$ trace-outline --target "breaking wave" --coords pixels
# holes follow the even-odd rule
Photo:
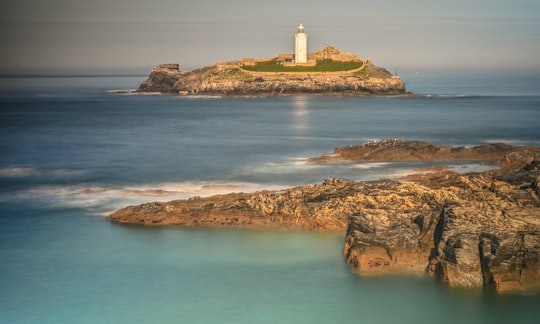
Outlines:
[[[354,164],[353,163],[352,168],[357,169],[367,170],[368,169],[380,168],[385,167],[391,164],[390,162],[369,162],[365,163],[360,163]]]
[[[0,168],[0,177],[10,178],[11,177],[25,177],[35,175],[39,173],[37,169],[29,167],[4,167]]]
[[[129,205],[140,204],[152,201],[168,201],[178,199],[185,199],[196,196],[202,197],[237,192],[253,192],[264,189],[281,190],[285,186],[273,185],[265,185],[253,183],[229,182],[180,182],[171,183],[125,186],[108,186],[89,184],[67,185],[40,185],[14,192],[0,194],[0,201],[17,201],[23,203],[35,204],[46,208],[82,208],[90,214],[106,216],[115,210]]]
[[[418,96],[426,98],[442,99],[446,99],[463,98],[472,98],[481,97],[476,95],[456,94],[424,94]]]

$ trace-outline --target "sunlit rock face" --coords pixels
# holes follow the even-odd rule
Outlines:
[[[313,184],[277,191],[260,191],[253,193],[234,193],[203,198],[195,197],[188,199],[131,206],[117,211],[108,217],[113,222],[154,226],[161,225],[177,225],[187,227],[211,227],[257,229],[336,231],[346,232],[343,253],[352,270],[362,276],[385,275],[428,275],[452,287],[484,288],[502,293],[513,292],[525,293],[540,291],[540,149],[519,147],[508,154],[509,146],[491,145],[483,148],[463,149],[467,157],[483,156],[487,150],[491,158],[497,150],[502,158],[496,165],[501,168],[481,173],[459,174],[444,170],[402,179],[359,182],[343,179],[328,179],[320,184]],[[369,146],[384,156],[391,156],[391,151],[397,146],[397,156],[403,157],[416,154],[419,147],[425,148],[424,144],[397,141],[393,146],[386,140]]]
[[[174,64],[159,65],[152,70],[148,78],[139,87],[135,92],[142,93],[154,93],[190,95],[249,96],[269,96],[295,94],[384,95],[401,95],[406,94],[406,88],[404,83],[399,77],[391,75],[387,70],[375,66],[368,62],[360,71],[352,72],[284,73],[262,72],[253,72],[242,69],[240,62],[222,62],[217,64],[188,72],[179,70],[178,65]]]
[[[393,196],[386,192],[373,206],[366,206],[355,215],[350,218],[345,241],[344,254],[353,271],[361,275],[400,274],[427,274],[452,287],[481,287],[501,293],[512,292],[532,292],[540,290],[540,209],[538,156],[537,152],[510,153],[501,164],[502,170],[473,175],[445,176],[446,180],[434,179],[424,182],[429,188],[415,185],[408,188],[395,187]],[[393,197],[390,203],[387,197]]]

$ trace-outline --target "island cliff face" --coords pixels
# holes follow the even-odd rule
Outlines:
[[[393,76],[386,70],[372,65],[369,61],[364,64],[362,68],[354,71],[328,72],[255,72],[243,69],[240,62],[229,62],[221,63],[188,72],[179,70],[178,64],[167,64],[158,66],[152,70],[147,80],[143,82],[135,92],[142,93],[155,93],[189,95],[234,96],[265,96],[295,94],[329,94],[352,95],[401,95],[406,93],[405,83],[398,77]]]
[[[496,157],[501,160],[496,163],[499,169],[481,173],[459,174],[446,171],[430,173],[405,179],[358,182],[342,179],[327,179],[321,184],[313,184],[280,191],[262,191],[248,194],[240,193],[204,198],[194,198],[163,203],[151,203],[124,208],[108,217],[113,222],[150,225],[178,225],[187,226],[327,230],[346,231],[343,253],[352,270],[361,275],[401,274],[416,275],[428,275],[452,287],[481,287],[499,292],[540,292],[540,148],[512,147],[498,144],[471,148],[459,148],[457,158],[464,156],[472,160],[476,151],[482,158],[489,151],[489,159]],[[409,160],[418,154],[418,148],[441,150],[446,154],[447,148],[420,142],[385,140],[357,146],[361,151],[367,144],[379,155]],[[369,156],[363,158],[357,156],[354,161],[370,160]]]

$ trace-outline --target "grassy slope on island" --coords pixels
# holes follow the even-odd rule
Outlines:
[[[315,66],[284,66],[275,59],[271,60],[257,63],[253,66],[244,66],[243,69],[256,72],[335,72],[353,70],[361,67],[363,64],[362,62],[350,61],[336,61],[328,59],[322,60],[318,60]]]

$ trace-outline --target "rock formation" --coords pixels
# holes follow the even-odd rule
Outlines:
[[[175,89],[175,85],[182,76],[188,74],[188,72],[182,71],[179,70],[179,64],[162,64],[152,69],[152,70],[147,80],[142,83],[136,91],[137,92],[145,92],[168,93],[177,93],[177,90]]]
[[[328,59],[336,61],[353,61],[362,62],[363,60],[358,56],[352,53],[348,53],[340,51],[339,49],[331,45],[327,45],[326,47],[321,50],[316,51],[315,55],[317,60],[326,60]]]
[[[309,162],[315,163],[336,162],[358,162],[362,161],[369,162],[392,161],[444,161],[467,160],[471,161],[484,160],[497,160],[502,158],[507,154],[519,150],[527,150],[527,147],[516,147],[500,143],[490,144],[468,148],[464,147],[458,147],[444,146],[417,141],[409,141],[401,139],[385,139],[383,140],[370,142],[344,147],[339,147],[334,149],[333,153],[309,159]]]
[[[373,65],[370,61],[365,61],[362,70],[337,72],[284,72],[254,72],[243,69],[240,62],[223,62],[210,66],[188,72],[179,70],[178,65],[168,64],[157,66],[151,72],[147,80],[143,82],[135,92],[143,93],[154,92],[166,94],[195,95],[244,96],[265,96],[295,94],[329,94],[352,95],[398,95],[406,93],[405,84],[399,77],[393,76],[386,70]],[[337,55],[331,51],[324,55]],[[341,55],[351,55],[346,53]]]
[[[280,191],[263,191],[249,194],[241,193],[160,203],[152,203],[128,207],[108,216],[111,221],[129,224],[292,229],[346,231],[343,253],[352,270],[361,275],[399,274],[428,275],[452,287],[482,287],[499,292],[540,292],[540,148],[515,148],[508,154],[509,146],[493,145],[482,148],[468,149],[467,158],[472,157],[471,152],[491,152],[490,157],[498,150],[506,154],[497,164],[501,169],[481,173],[459,174],[450,172],[432,173],[405,181],[385,180],[362,182],[340,179],[327,179],[321,184],[313,184]],[[411,156],[416,156],[416,148],[425,146],[416,142],[398,142],[399,156],[409,156],[403,152],[409,145]],[[369,143],[376,152],[389,151],[383,156],[391,156],[392,146],[388,146],[389,141],[380,141],[379,146]]]

